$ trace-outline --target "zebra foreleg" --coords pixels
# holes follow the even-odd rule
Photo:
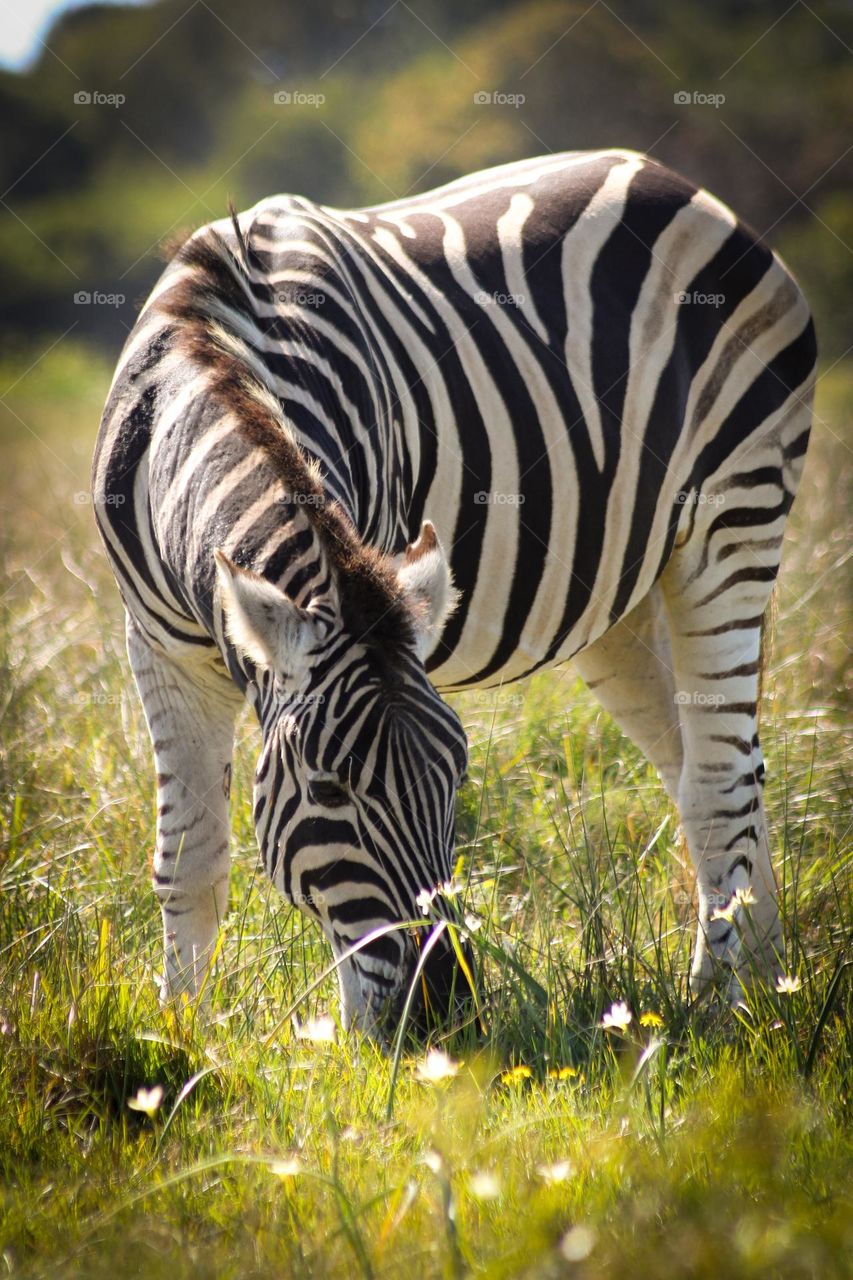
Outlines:
[[[163,918],[165,966],[161,982],[161,1000],[186,992],[195,997],[201,987],[227,906],[229,870],[229,825],[228,804],[234,724],[241,698],[234,687],[217,674],[192,673],[163,654],[154,651],[129,622],[128,652],[154,747],[157,781],[157,812],[153,880]]]

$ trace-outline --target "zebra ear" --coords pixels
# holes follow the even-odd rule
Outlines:
[[[214,550],[220,597],[229,638],[239,653],[256,665],[268,667],[288,676],[297,676],[308,667],[307,653],[319,638],[318,621],[309,611],[299,607],[275,585],[254,572],[236,565],[221,549]]]
[[[398,562],[397,572],[398,580],[413,606],[417,631],[418,651],[421,658],[425,658],[437,643],[447,619],[458,603],[459,594],[453,587],[450,566],[433,525],[430,521],[424,521],[418,539],[408,546]]]

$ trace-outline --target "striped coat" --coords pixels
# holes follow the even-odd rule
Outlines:
[[[499,167],[391,204],[344,212],[292,196],[274,197],[196,234],[171,263],[142,313],[119,364],[100,434],[93,475],[99,521],[138,642],[228,701],[223,685],[258,689],[276,657],[229,596],[229,564],[283,590],[298,607],[320,609],[351,638],[370,634],[393,665],[411,640],[439,691],[498,684],[570,659],[655,765],[680,809],[699,874],[700,924],[693,979],[704,984],[718,960],[735,972],[744,966],[742,941],[711,917],[739,886],[753,887],[764,949],[780,946],[761,793],[764,772],[755,728],[761,617],[778,568],[784,520],[796,490],[808,436],[816,343],[807,305],[785,266],[719,201],[646,157],[625,150],[557,155]],[[440,881],[449,857],[432,854],[418,873],[424,889]],[[428,555],[406,564],[426,519]],[[449,755],[461,754],[450,719],[443,727]]]

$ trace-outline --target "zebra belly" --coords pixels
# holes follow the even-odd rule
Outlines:
[[[646,563],[630,596],[630,605],[615,616],[610,613],[611,594],[604,596],[604,587],[589,594],[587,606],[565,626],[566,606],[572,595],[573,573],[565,550],[543,548],[541,558],[526,563],[522,572],[538,582],[547,570],[552,591],[548,599],[538,595],[532,609],[522,611],[512,590],[507,594],[505,576],[491,580],[478,578],[479,594],[485,605],[468,609],[457,646],[437,665],[434,656],[426,663],[431,679],[440,690],[493,687],[521,679],[536,670],[563,664],[596,640],[648,593],[656,578],[657,560]],[[498,666],[493,658],[508,629],[520,636],[513,649]],[[444,545],[452,545],[452,529],[439,518],[435,523]],[[514,563],[508,552],[504,563]],[[497,607],[499,601],[505,601],[504,608]],[[509,531],[507,541],[514,541]]]

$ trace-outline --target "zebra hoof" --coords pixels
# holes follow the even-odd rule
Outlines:
[[[210,984],[206,982],[198,983],[193,969],[187,969],[180,972],[165,972],[157,979],[158,1001],[161,1009],[171,1008],[176,1009],[191,1005],[201,1010],[210,1006]]]

